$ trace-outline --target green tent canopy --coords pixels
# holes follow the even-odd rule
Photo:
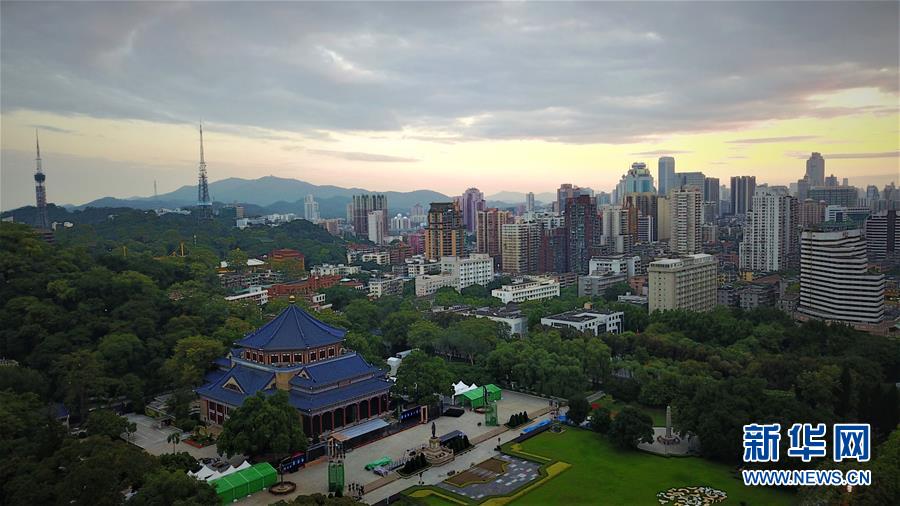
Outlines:
[[[268,463],[264,462],[252,466],[248,468],[217,479],[210,482],[223,504],[227,504],[267,488],[277,482],[277,471]]]
[[[459,396],[463,398],[463,404],[467,404],[474,408],[479,408],[485,406],[484,393],[485,387],[479,387],[463,393]],[[502,390],[497,386],[493,384],[486,385],[488,393],[488,401],[496,401],[502,399]]]

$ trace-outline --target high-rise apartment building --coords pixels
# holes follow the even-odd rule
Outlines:
[[[658,210],[659,196],[654,193],[638,193],[625,196],[625,207],[630,208],[636,208],[639,214],[638,218],[642,217],[651,219],[646,222],[652,226],[650,235],[654,238],[658,237],[657,223],[658,217]]]
[[[798,205],[796,199],[788,195],[786,191],[780,191],[773,188],[758,188],[753,198],[752,211],[747,213],[743,231],[744,235],[740,247],[740,265],[742,269],[755,272],[774,272],[788,269],[796,265],[798,244]]]
[[[470,233],[475,232],[477,220],[477,213],[483,210],[485,205],[484,196],[482,192],[476,188],[468,188],[460,198],[460,206],[466,231]]]
[[[803,231],[801,237],[800,286],[799,312],[812,318],[868,324],[879,323],[884,319],[884,302],[885,280],[883,274],[869,273],[865,241],[859,229],[833,231]]]
[[[574,198],[579,189],[578,187],[567,183],[565,184],[561,184],[557,192],[557,199],[555,211],[561,214],[565,212],[566,202],[569,198]]]
[[[599,242],[599,226],[595,200],[586,194],[566,200],[565,224],[567,241],[567,264],[570,272],[581,274],[587,274],[590,259],[594,248]]]
[[[465,229],[463,225],[461,213],[458,206],[455,202],[445,202],[443,203],[431,203],[427,218],[427,224],[425,232],[425,256],[429,259],[439,259],[445,256],[463,256],[465,240]]]
[[[705,188],[705,184],[706,176],[701,172],[684,172],[682,173],[675,173],[674,177],[675,182],[672,188],[692,188],[704,192]]]
[[[658,187],[658,191],[661,196],[665,196],[673,185],[675,170],[675,161],[674,157],[667,156],[658,158],[658,179],[657,183]]]
[[[351,202],[352,208],[352,223],[355,233],[359,237],[368,237],[368,218],[369,212],[379,210],[384,210],[383,217],[384,222],[383,227],[386,231],[389,227],[387,211],[387,199],[386,195],[367,194],[362,195],[354,195]]]
[[[806,171],[805,175],[809,182],[810,186],[821,186],[825,185],[825,160],[819,152],[813,152],[806,163]]]
[[[825,201],[827,205],[837,205],[847,207],[857,207],[858,203],[858,191],[856,187],[828,186],[815,186],[808,189],[808,198],[818,201]]]
[[[825,202],[821,201],[817,201],[807,198],[800,205],[798,224],[803,228],[808,228],[812,226],[818,225],[824,222],[825,211],[827,206]]]
[[[755,176],[737,176],[731,178],[731,213],[735,215],[743,215],[752,209],[752,198],[756,189],[756,180]]]
[[[375,210],[368,213],[367,219],[368,239],[372,242],[379,245],[384,244],[387,233],[387,229],[385,226],[385,218],[386,210]]]
[[[702,202],[702,193],[699,189],[677,189],[670,192],[670,227],[669,250],[675,254],[684,255],[702,253],[702,237],[701,228],[703,223],[702,214],[703,209]]]
[[[526,195],[526,199],[525,212],[534,212],[535,208],[535,196],[533,192],[528,192]]]
[[[502,211],[496,208],[490,208],[478,211],[476,222],[476,252],[487,254],[499,262],[501,254],[501,229],[502,225],[512,222],[512,214],[508,211]]]
[[[811,186],[808,177],[804,176],[805,177],[797,181],[797,190],[796,194],[797,200],[801,202],[805,201],[808,197],[808,191]]]
[[[648,283],[649,287],[648,300],[650,312],[681,309],[696,311],[709,311],[716,307],[717,265],[715,257],[707,254],[696,254],[677,258],[662,259],[650,263],[648,267]]]
[[[900,217],[897,210],[885,210],[870,215],[865,223],[865,230],[868,260],[874,263],[889,260],[895,262],[900,261],[900,249],[898,245],[900,241]]]
[[[314,222],[318,222],[320,218],[319,209],[319,204],[315,200],[313,195],[309,194],[305,197],[304,204],[304,218],[308,221]]]
[[[542,235],[542,228],[540,223],[534,222],[524,222],[520,223],[510,223],[502,225],[502,271],[507,273],[524,274],[532,274],[540,271],[540,251]]]

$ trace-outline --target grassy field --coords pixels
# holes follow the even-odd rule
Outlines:
[[[560,434],[547,432],[522,443],[516,448],[528,454],[548,457],[571,463],[572,467],[533,490],[511,502],[514,506],[561,504],[658,505],[656,494],[671,487],[708,486],[725,491],[729,497],[724,504],[771,505],[788,505],[797,503],[796,496],[786,492],[756,487],[745,487],[730,467],[694,457],[667,458],[636,451],[624,451],[616,449],[603,437],[593,432],[576,429],[569,429]]]

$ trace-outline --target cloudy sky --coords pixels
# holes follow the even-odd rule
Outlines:
[[[0,100],[2,209],[33,203],[34,129],[39,128],[50,201],[76,204],[104,196],[152,195],[154,179],[161,194],[196,181],[197,122],[203,119],[210,179],[272,175],[375,190],[430,188],[454,195],[473,185],[485,191],[551,191],[564,181],[608,191],[633,161],[645,161],[655,170],[657,156],[674,154],[679,171],[699,171],[722,178],[746,173],[779,185],[800,178],[809,151],[823,152],[827,170],[856,184],[900,182],[898,90],[898,2],[496,3],[21,3],[0,3]]]

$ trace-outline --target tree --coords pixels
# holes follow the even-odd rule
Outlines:
[[[590,410],[590,405],[584,396],[577,396],[568,400],[568,405],[567,418],[575,424],[580,425],[586,418]]]
[[[201,383],[204,375],[211,366],[214,360],[224,355],[225,351],[224,345],[217,340],[200,335],[194,335],[179,340],[176,344],[172,356],[165,362],[165,372],[174,379],[176,386],[185,387],[194,387]]]
[[[85,420],[88,413],[88,398],[104,394],[107,380],[102,373],[102,369],[95,355],[87,350],[80,350],[61,357],[58,362],[56,369],[65,397],[66,404],[74,408],[79,420]]]
[[[614,302],[618,300],[618,296],[623,295],[630,292],[631,289],[629,284],[625,282],[620,282],[612,285],[608,287],[604,290],[604,298],[608,301]]]
[[[113,439],[117,439],[124,433],[133,433],[136,429],[136,424],[128,421],[126,418],[118,415],[112,411],[104,409],[100,409],[94,411],[89,414],[85,425],[85,429],[89,435],[94,435],[105,436]]]
[[[226,260],[229,268],[238,272],[244,272],[247,268],[247,262],[249,258],[248,254],[244,252],[239,248],[236,248],[228,253]]]
[[[451,395],[453,379],[446,365],[442,359],[437,357],[430,357],[421,351],[417,350],[407,355],[402,361],[398,370],[394,391],[398,394],[409,397],[413,402],[432,405],[437,402],[439,395]]]
[[[392,351],[396,351],[403,350],[407,345],[407,336],[410,326],[421,319],[420,313],[413,310],[402,310],[393,313],[386,317],[381,326],[384,341],[389,345]]]
[[[164,506],[168,505],[197,506],[218,506],[220,501],[214,488],[207,483],[196,479],[179,470],[158,469],[144,477],[145,483],[134,497],[128,504],[136,506]]]
[[[199,461],[190,454],[186,452],[178,452],[176,453],[164,453],[158,457],[161,465],[168,470],[177,471],[184,473],[188,471],[197,472],[201,467]]]
[[[622,448],[635,448],[638,443],[651,443],[653,440],[653,431],[652,420],[650,416],[630,406],[626,406],[617,415],[613,420],[609,428],[609,437],[613,443]]]
[[[292,452],[305,450],[308,443],[301,426],[297,410],[289,404],[287,391],[278,390],[269,396],[260,391],[254,396],[246,398],[242,406],[232,411],[225,423],[217,441],[218,450],[229,457],[238,453],[250,456],[283,456]]]
[[[377,328],[379,323],[378,310],[375,304],[365,299],[357,299],[351,301],[343,310],[344,314],[350,323],[353,330],[364,332],[369,332],[372,328]]]
[[[604,406],[599,406],[591,412],[590,419],[591,429],[596,432],[606,434],[609,430],[612,421],[611,418],[611,413],[609,409]]]
[[[420,349],[428,353],[433,353],[438,342],[444,330],[433,322],[426,320],[421,320],[410,325],[407,336],[409,346]]]
[[[173,445],[173,453],[177,453],[177,446],[181,441],[181,432],[173,432],[167,436],[167,442],[172,443]]]

